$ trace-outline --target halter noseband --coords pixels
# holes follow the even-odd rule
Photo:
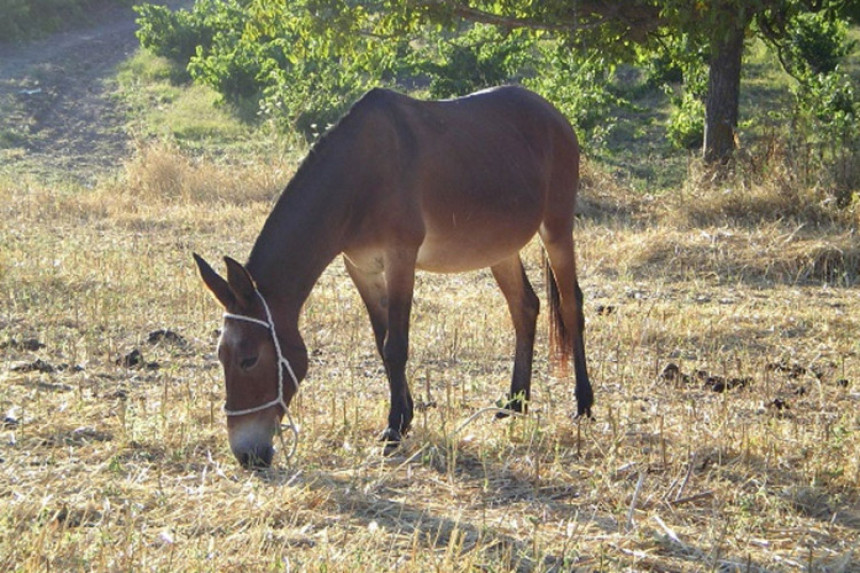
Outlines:
[[[283,372],[285,367],[289,374],[297,394],[299,389],[299,382],[289,362],[283,355],[270,309],[263,295],[258,290],[255,291],[261,302],[266,316],[266,321],[252,317],[224,312],[223,318],[245,321],[267,328],[271,336],[278,359],[278,376],[277,397],[269,402],[253,407],[240,410],[231,410],[227,408],[225,403],[224,411],[227,416],[240,416],[261,411],[275,405],[281,406],[285,414],[289,417],[287,405],[284,399],[283,382]]]

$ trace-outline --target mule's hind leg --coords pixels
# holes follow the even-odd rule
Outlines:
[[[559,329],[560,339],[556,341],[561,347],[561,356],[566,360],[572,350],[576,381],[575,394],[577,401],[577,417],[584,415],[590,417],[594,398],[588,375],[584,345],[583,295],[578,283],[573,239],[571,227],[565,224],[558,230],[548,229],[545,223],[540,234],[549,260],[552,276],[547,277],[548,282],[554,279],[558,297],[550,297],[548,312],[557,316],[550,316],[550,320],[560,319]]]
[[[539,300],[527,278],[519,255],[515,254],[491,268],[493,275],[506,299],[513,323],[516,337],[516,346],[514,364],[509,398],[504,407],[509,410],[517,412],[524,412],[530,397],[530,391],[533,355],[537,316],[539,311]],[[506,417],[505,413],[499,413],[496,417]]]

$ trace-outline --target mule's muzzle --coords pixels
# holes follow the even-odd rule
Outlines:
[[[248,469],[265,469],[270,467],[274,453],[274,448],[272,445],[264,444],[250,449],[239,451],[233,450],[234,455],[243,468]]]
[[[264,469],[270,467],[274,454],[273,440],[278,428],[278,420],[274,415],[260,416],[251,416],[233,417],[228,419],[228,434],[231,451],[239,463],[246,469]]]

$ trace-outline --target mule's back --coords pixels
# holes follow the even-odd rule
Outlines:
[[[556,213],[564,213],[572,219],[577,186],[579,151],[575,135],[567,120],[543,98],[522,88],[512,86],[483,91],[461,98],[439,101],[419,101],[391,92],[377,95],[388,107],[388,119],[394,132],[396,149],[387,150],[386,155],[400,158],[395,192],[404,200],[403,208],[420,216],[425,234],[419,253],[418,266],[430,270],[449,272],[491,266],[526,244],[546,219]]]

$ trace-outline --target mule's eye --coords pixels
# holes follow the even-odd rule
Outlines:
[[[258,360],[258,356],[254,356],[242,359],[240,363],[240,368],[243,370],[249,370],[257,364]]]

